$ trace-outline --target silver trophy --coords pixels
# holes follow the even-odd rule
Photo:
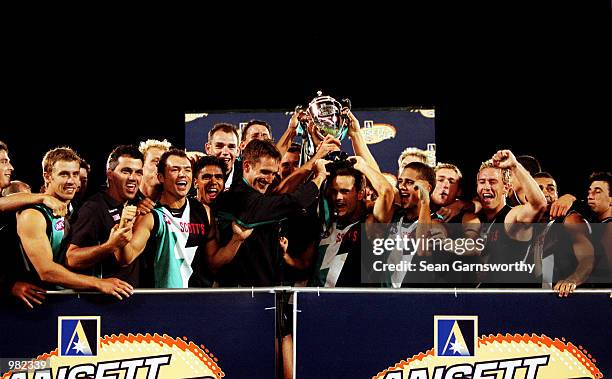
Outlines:
[[[320,139],[324,139],[326,135],[330,135],[341,140],[345,137],[348,129],[349,121],[347,115],[348,110],[350,110],[350,101],[343,99],[344,104],[329,96],[323,96],[321,91],[317,91],[317,96],[309,103],[307,112],[316,127],[314,131]]]
[[[316,147],[314,137],[322,141],[328,134],[340,140],[344,139],[347,133],[350,121],[348,117],[348,112],[351,107],[350,100],[344,99],[340,102],[330,96],[324,96],[321,91],[317,91],[317,96],[309,103],[305,112],[302,106],[298,105],[295,111],[300,113],[299,119],[301,126],[303,140],[300,164],[302,164],[308,160],[314,155]]]

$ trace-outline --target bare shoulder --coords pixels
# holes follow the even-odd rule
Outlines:
[[[27,209],[18,213],[17,218],[17,232],[20,237],[38,237],[42,235],[46,234],[46,222],[45,218],[42,213],[34,209]]]
[[[574,212],[566,216],[564,220],[564,223],[571,224],[578,224],[585,223],[585,219],[578,213]]]
[[[40,222],[45,222],[45,219],[42,213],[36,209],[28,208],[17,213],[17,220],[18,224],[36,224]]]
[[[481,223],[479,218],[478,218],[476,214],[472,213],[465,213],[462,217],[462,223],[466,223],[479,224]]]

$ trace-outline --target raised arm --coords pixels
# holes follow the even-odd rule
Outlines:
[[[133,289],[129,284],[115,278],[107,279],[100,279],[90,276],[83,275],[71,272],[59,264],[53,261],[53,255],[50,243],[46,234],[46,222],[44,216],[38,211],[31,209],[27,209],[18,215],[17,224],[17,231],[22,243],[24,250],[41,279],[46,282],[60,285],[65,287],[77,289],[94,289],[104,293],[109,294],[122,299],[122,295],[127,297],[132,293]]]
[[[298,120],[299,112],[294,112],[285,131],[278,141],[276,146],[282,156],[285,154],[292,142],[297,133]]]
[[[314,170],[315,166],[315,162],[319,159],[323,158],[330,152],[340,150],[340,141],[328,135],[323,142],[319,145],[315,154],[312,158],[286,178],[274,189],[273,194],[292,193],[303,183],[304,183]]]
[[[394,191],[392,186],[381,173],[377,171],[366,162],[360,155],[348,158],[355,161],[354,168],[364,174],[376,192],[378,196],[374,203],[373,212],[374,222],[385,223],[389,223],[393,215],[393,209]]]
[[[348,134],[351,139],[352,144],[355,155],[362,157],[370,167],[379,172],[381,171],[376,161],[371,153],[363,136],[360,131],[360,123],[351,111],[348,111],[349,123]]]
[[[330,162],[320,158],[315,165],[315,175],[313,179],[299,187],[297,190],[291,193],[276,195],[265,195],[252,193],[245,201],[239,204],[233,203],[229,206],[239,209],[240,214],[234,215],[236,220],[241,226],[249,228],[259,223],[277,221],[292,214],[297,210],[307,208],[318,200],[319,190],[328,173],[325,168],[325,164]],[[223,211],[223,205],[219,208]]]
[[[508,224],[517,222],[522,223],[536,222],[545,211],[547,206],[546,198],[540,189],[537,183],[531,176],[527,170],[518,162],[513,154],[510,150],[499,150],[493,157],[493,161],[496,166],[503,169],[508,169],[512,172],[512,177],[520,182],[525,193],[527,203],[514,207],[507,217],[505,222]]]

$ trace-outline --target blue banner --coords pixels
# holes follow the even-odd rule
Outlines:
[[[121,301],[102,295],[50,294],[42,305],[30,310],[22,306],[9,307],[4,305],[0,317],[2,335],[0,345],[0,353],[5,369],[17,367],[12,361],[39,358],[61,378],[59,367],[66,366],[66,379],[71,370],[82,370],[83,375],[96,373],[102,377],[111,377],[112,373],[121,372],[128,378],[130,366],[139,367],[135,374],[145,370],[158,370],[159,378],[218,378],[222,377],[241,378],[256,377],[275,378],[275,294],[266,292],[226,292],[176,291],[154,292],[139,290],[128,299]],[[85,362],[90,365],[78,368],[74,366]],[[106,376],[102,376],[101,370],[107,370]]]
[[[294,334],[296,378],[450,379],[455,378],[601,378],[612,369],[609,336],[612,300],[605,291],[580,291],[562,300],[551,292],[510,290],[505,291],[479,290],[421,292],[408,290],[378,291],[299,289],[295,296],[296,309]],[[143,290],[121,303],[103,295],[50,294],[45,303],[34,310],[4,306],[0,315],[2,326],[0,354],[5,372],[2,379],[50,378],[104,377],[137,378],[154,371],[159,378],[275,378],[275,294],[266,292],[154,291]],[[37,358],[36,366],[27,366],[26,360]]]
[[[356,117],[360,122],[361,129],[370,150],[375,157],[382,171],[396,175],[398,170],[397,161],[402,151],[407,147],[416,147],[426,151],[428,144],[435,144],[435,118],[433,110],[406,110],[353,111]],[[207,134],[216,123],[231,123],[239,127],[254,119],[265,121],[271,125],[273,139],[278,140],[286,130],[291,116],[285,112],[229,112],[225,113],[192,114],[186,115],[185,132],[185,146],[187,150],[204,152],[204,146],[207,141]],[[348,153],[353,153],[350,140],[346,138],[343,142],[342,149]],[[295,142],[301,143],[301,137],[295,137]]]
[[[339,292],[297,292],[296,363],[297,378],[325,378],[436,379],[461,377],[470,378],[598,378],[612,370],[612,356],[610,337],[612,314],[612,300],[607,293],[575,293],[567,298],[561,298],[550,292],[523,292],[516,290],[502,293],[476,292],[417,293],[413,292],[391,293],[340,293]]]

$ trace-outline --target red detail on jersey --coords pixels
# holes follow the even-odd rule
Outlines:
[[[498,230],[494,230],[490,237],[490,240],[493,241],[497,241],[499,238],[499,232]]]
[[[353,231],[349,231],[345,233],[338,233],[336,236],[336,243],[340,243],[341,242],[346,238],[347,238],[352,242],[356,242],[358,238],[358,231],[354,230]]]
[[[63,220],[58,220],[55,225],[55,230],[60,231],[64,230],[65,226],[64,220],[62,219]]]
[[[191,223],[181,222],[180,225],[180,231],[184,233],[195,234],[205,235],[206,231],[205,224],[197,223]]]

